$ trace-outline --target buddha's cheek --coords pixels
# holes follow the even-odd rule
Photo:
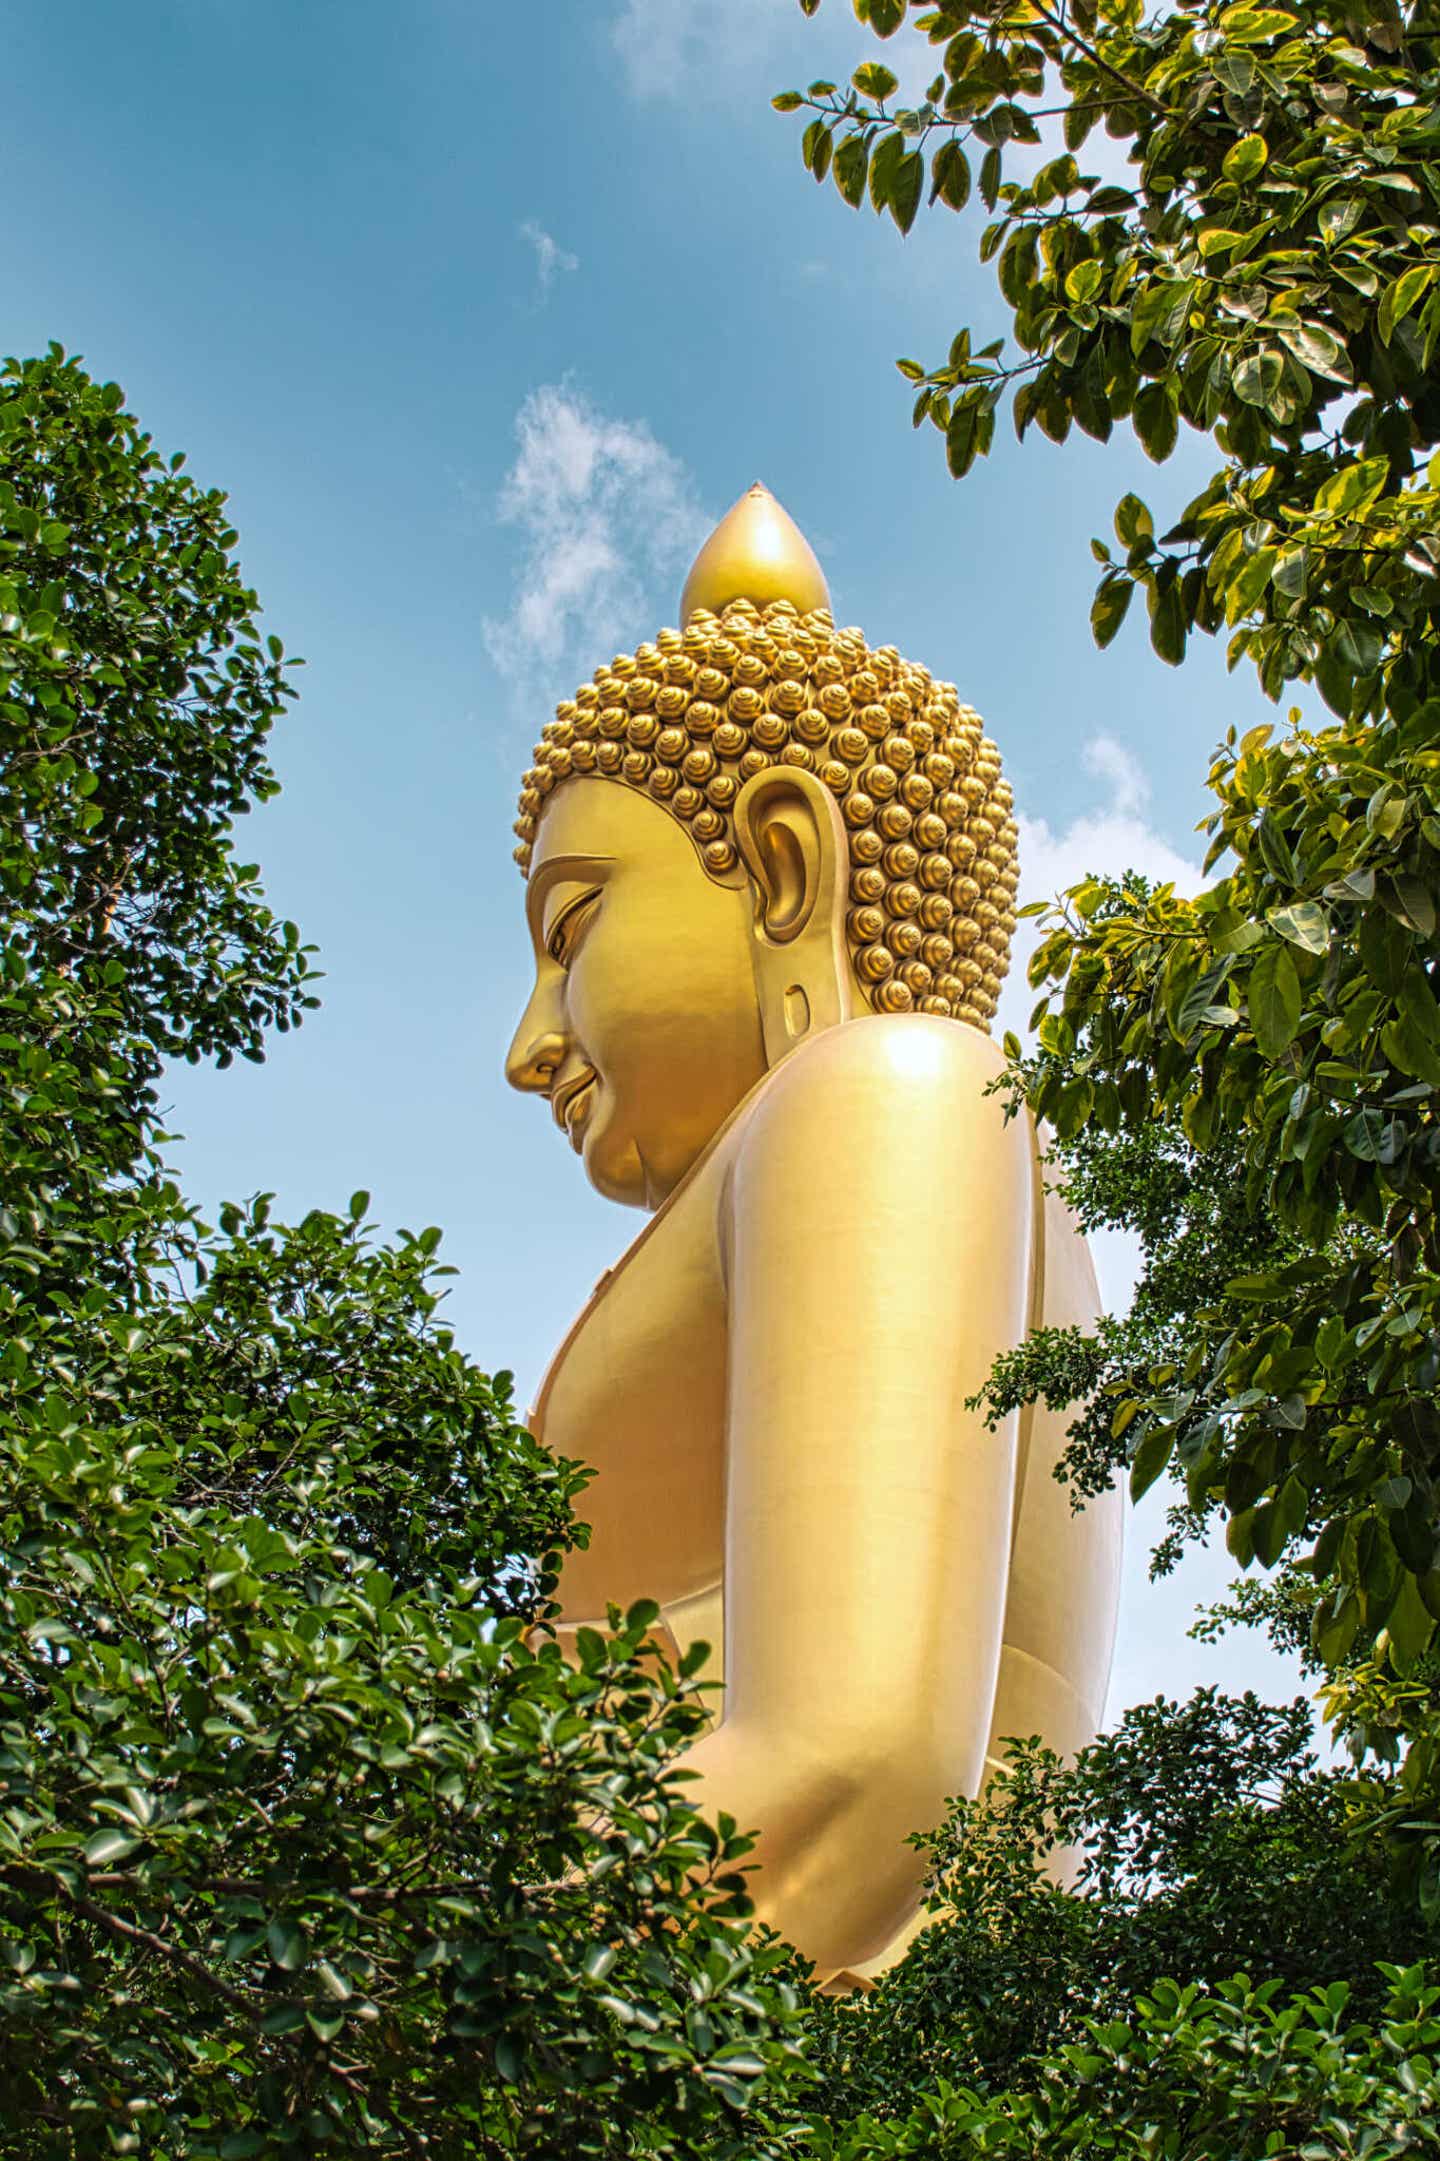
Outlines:
[[[598,1080],[579,1102],[570,1135],[597,1190],[617,1200],[653,1208],[673,1188],[765,1068],[748,955],[727,911],[698,939],[680,902],[694,897],[682,889],[667,909],[621,910],[626,893],[612,889],[593,930],[582,945],[567,982],[567,1021],[574,1048],[594,1070]]]

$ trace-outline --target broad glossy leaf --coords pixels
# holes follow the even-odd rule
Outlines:
[[[1246,1001],[1250,1024],[1260,1051],[1268,1060],[1279,1060],[1294,1039],[1299,1024],[1301,1001],[1299,979],[1287,945],[1278,941],[1258,950],[1246,983]]]

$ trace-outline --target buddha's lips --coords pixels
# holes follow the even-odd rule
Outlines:
[[[556,1089],[551,1098],[553,1115],[557,1124],[563,1131],[570,1132],[572,1112],[574,1108],[594,1085],[597,1075],[593,1069],[588,1068]]]

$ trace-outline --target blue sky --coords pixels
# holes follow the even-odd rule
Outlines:
[[[323,948],[325,1009],[258,1069],[174,1077],[178,1164],[201,1200],[273,1188],[290,1214],[370,1188],[382,1224],[441,1224],[461,1277],[451,1314],[473,1355],[532,1384],[573,1312],[640,1222],[593,1197],[540,1108],[507,1092],[498,1065],[524,993],[527,955],[510,831],[518,774],[550,705],[596,664],[670,620],[696,542],[754,477],[773,487],[821,552],[840,616],[921,659],[983,711],[1017,786],[1028,891],[1131,861],[1161,873],[1195,859],[1206,752],[1225,728],[1271,710],[1207,648],[1176,673],[1153,658],[1136,621],[1105,656],[1090,643],[1091,537],[1128,486],[1174,509],[1205,469],[1203,444],[1157,472],[1130,443],[1001,446],[961,487],[949,480],[934,432],[912,436],[897,355],[938,361],[961,322],[1002,327],[972,223],[936,211],[905,241],[802,173],[796,124],[770,112],[773,91],[850,69],[875,49],[838,0],[806,24],[794,0],[394,0],[76,1],[44,11],[5,0],[7,271],[0,343],[18,353],[58,339],[123,388],[164,449],[184,448],[200,481],[229,489],[245,568],[286,647],[307,657],[302,699],[273,746],[285,793],[246,833],[275,904]],[[1224,1580],[1209,1560],[1157,1595],[1143,1589],[1143,1533],[1133,1543],[1116,1699],[1186,1688],[1218,1668],[1183,1639],[1190,1600]],[[1293,1681],[1253,1642],[1223,1654],[1224,1678],[1288,1694]],[[1127,1257],[1107,1248],[1101,1263],[1121,1294]]]

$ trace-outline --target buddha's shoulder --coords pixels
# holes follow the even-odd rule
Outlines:
[[[776,1104],[804,1093],[873,1081],[901,1096],[957,1088],[967,1091],[987,1089],[1004,1070],[1005,1059],[997,1043],[974,1027],[952,1019],[914,1013],[893,1015],[869,1015],[823,1031],[791,1053],[771,1077],[764,1094],[767,1101]]]
[[[813,1132],[818,1123],[844,1135],[852,1147],[869,1134],[884,1134],[891,1148],[905,1149],[907,1136],[919,1146],[939,1128],[954,1137],[958,1120],[977,1132],[997,1132],[1005,1125],[1005,1099],[993,1086],[1006,1067],[1000,1047],[975,1028],[945,1017],[908,1014],[887,1016],[872,1015],[823,1031],[791,1053],[760,1087],[736,1137],[740,1151],[782,1143],[790,1133]]]

